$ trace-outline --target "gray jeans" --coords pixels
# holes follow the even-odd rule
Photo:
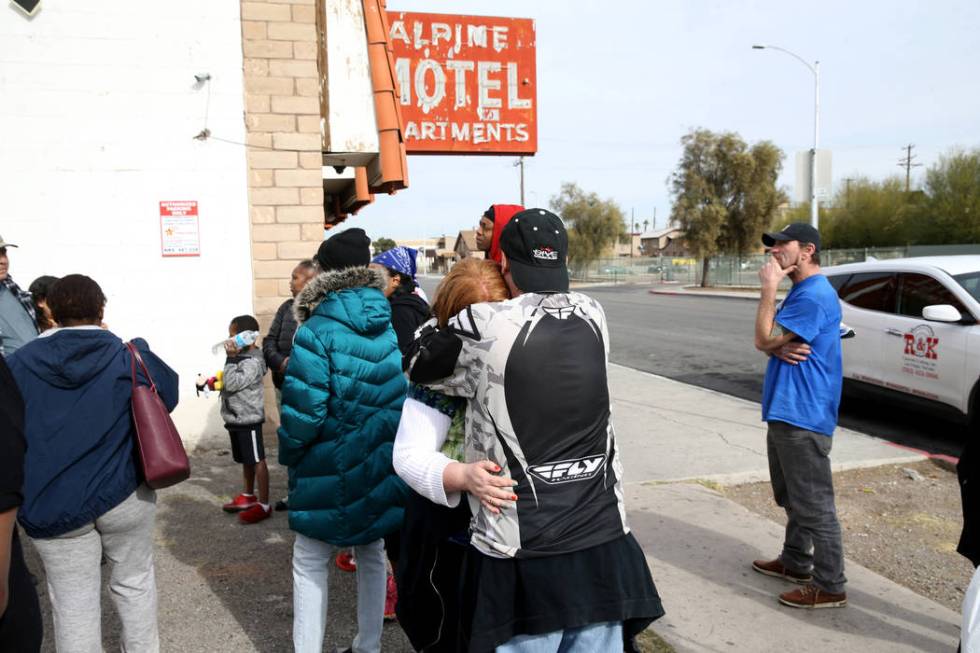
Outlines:
[[[328,569],[333,566],[333,558],[341,548],[297,533],[293,549],[294,609],[293,634],[294,652],[299,653],[318,653],[323,650],[328,604]],[[386,590],[386,570],[384,542],[380,539],[368,544],[353,547],[357,562],[357,609],[358,631],[351,648],[354,653],[380,653]]]
[[[122,623],[121,649],[125,653],[157,653],[159,649],[157,618],[157,598],[153,559],[154,526],[156,506],[155,491],[141,485],[137,491],[120,504],[88,525],[58,537],[34,539],[34,543],[44,565],[53,614],[57,653],[99,653],[103,651],[101,631],[101,560],[103,553],[111,566],[109,591]]]
[[[785,540],[780,560],[788,570],[803,572],[812,571],[815,585],[826,592],[843,593],[845,584],[844,565],[841,530],[835,507],[833,484],[829,455],[832,447],[832,437],[806,430],[781,422],[770,422],[768,426],[767,443],[771,482],[776,503],[787,511]]]

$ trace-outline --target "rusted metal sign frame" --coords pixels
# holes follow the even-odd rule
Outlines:
[[[533,155],[537,150],[536,48],[534,20],[529,19],[388,11],[390,41],[394,55],[406,149],[409,154],[496,155]]]

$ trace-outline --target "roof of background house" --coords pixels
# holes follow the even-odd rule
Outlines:
[[[461,230],[458,235],[454,247],[455,250],[459,245],[461,240],[463,241],[468,251],[472,252],[479,251],[476,244],[476,230]]]
[[[640,235],[640,239],[648,239],[659,238],[673,233],[674,232],[682,232],[681,228],[674,226],[661,229],[645,232]]]

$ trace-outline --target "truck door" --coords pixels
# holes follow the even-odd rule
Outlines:
[[[886,315],[895,311],[896,301],[896,273],[883,271],[879,272],[855,273],[838,291],[842,304],[842,321],[855,331],[856,337],[842,341],[842,353],[845,378],[884,386],[885,381],[880,365],[880,357],[884,332],[882,323]]]
[[[937,279],[927,274],[910,272],[898,274],[898,305],[895,313],[888,315],[884,322],[881,355],[886,384],[899,390],[944,403],[960,409],[964,390],[964,378],[969,326],[963,324],[926,321],[921,314],[926,306],[949,303],[966,316],[971,315],[958,298]]]

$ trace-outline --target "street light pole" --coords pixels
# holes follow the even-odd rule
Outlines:
[[[817,153],[819,141],[819,60],[811,64],[800,56],[790,50],[777,46],[761,44],[754,44],[751,48],[760,50],[765,49],[776,50],[792,56],[808,68],[814,77],[814,116],[813,147],[810,154],[810,181],[811,185],[810,194],[811,224],[814,228],[818,228],[819,222],[817,191]]]

